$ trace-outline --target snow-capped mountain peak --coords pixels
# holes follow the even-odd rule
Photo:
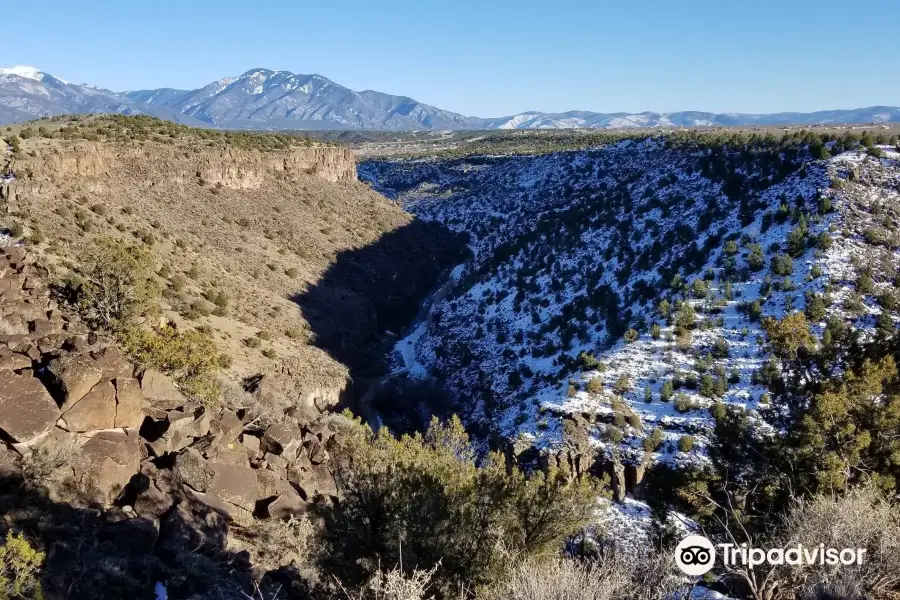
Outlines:
[[[9,68],[0,68],[0,75],[13,75],[37,81],[42,81],[45,76],[43,72],[34,67],[28,66],[17,65]]]

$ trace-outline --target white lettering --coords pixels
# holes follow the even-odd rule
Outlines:
[[[766,555],[765,551],[759,548],[751,548],[749,551],[749,559],[748,564],[751,569],[756,566],[764,564],[766,559]]]

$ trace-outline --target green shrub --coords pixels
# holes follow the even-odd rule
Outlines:
[[[676,398],[674,404],[675,407],[678,412],[682,413],[690,411],[693,407],[693,403],[687,395],[683,393],[679,393]],[[704,380],[710,376],[706,375],[708,376],[704,376]]]
[[[216,378],[221,362],[220,353],[214,341],[208,334],[195,330],[178,331],[173,327],[168,326],[158,329],[149,329],[132,327],[120,333],[119,338],[130,357],[142,368],[153,368],[173,377],[184,393],[209,403],[214,403],[219,399],[220,391]]]
[[[648,452],[653,452],[657,451],[664,441],[664,432],[659,426],[652,431],[650,435],[644,438],[643,445],[644,450]]]
[[[724,338],[720,337],[715,340],[711,354],[713,358],[720,359],[726,359],[729,355],[729,344]]]
[[[586,391],[592,394],[598,394],[602,392],[603,388],[603,384],[601,378],[592,378],[587,382],[586,387]]]
[[[761,246],[758,244],[752,244],[750,247],[750,251],[747,257],[747,264],[751,272],[758,272],[764,267],[765,259]]]
[[[613,387],[614,391],[618,394],[622,395],[628,392],[632,389],[632,384],[630,379],[627,374],[622,374],[616,381]]]
[[[44,553],[35,550],[21,534],[15,534],[11,531],[7,531],[4,545],[0,547],[0,599],[9,600],[32,598],[39,599],[43,597],[39,576],[45,557]]]
[[[693,449],[694,445],[694,440],[693,436],[687,434],[680,437],[678,441],[678,447],[680,451],[685,453],[689,452]]]
[[[857,281],[857,291],[861,294],[872,294],[875,290],[874,281],[871,276],[866,273],[862,273],[859,277]]]
[[[717,394],[716,381],[710,374],[704,374],[700,381],[699,393],[703,396],[709,398],[714,398]],[[682,412],[690,408],[683,410],[679,405],[680,398],[676,400],[676,409]]]
[[[604,438],[607,442],[614,443],[618,443],[622,441],[624,437],[624,435],[620,429],[616,427],[610,426],[605,429],[604,434]]]
[[[674,325],[681,330],[692,330],[696,325],[696,312],[692,306],[687,302],[683,302],[676,313]]]
[[[186,276],[182,273],[176,273],[172,278],[170,283],[172,290],[176,292],[180,292],[184,290],[188,284],[188,280]]]
[[[577,358],[579,366],[584,370],[598,370],[602,372],[605,370],[605,365],[592,354],[582,351]]]
[[[664,381],[660,391],[660,399],[664,402],[668,402],[673,397],[674,393],[674,385],[672,379],[667,379],[669,380]]]
[[[231,367],[233,363],[233,357],[228,354],[223,352],[219,355],[218,360],[218,366],[222,369],[227,369]]]
[[[779,276],[792,276],[794,271],[793,266],[793,259],[788,255],[783,253],[779,253],[772,257],[771,265],[773,273]]]
[[[198,316],[209,316],[212,312],[213,308],[207,303],[201,300],[194,300],[190,305],[190,312]]]
[[[206,290],[203,295],[206,300],[214,304],[218,308],[227,308],[229,301],[227,294],[224,291],[210,290]]]
[[[157,301],[159,290],[151,278],[153,274],[153,266],[150,254],[143,248],[128,245],[119,240],[107,238],[97,240],[85,263],[77,269],[77,275],[66,284],[70,296],[87,322],[94,326],[114,330],[120,330],[129,326],[136,317],[158,311]]]
[[[825,319],[827,310],[825,300],[822,295],[812,292],[808,292],[806,299],[806,314],[811,322],[819,322]]]
[[[691,288],[691,292],[693,297],[697,299],[705,298],[709,290],[709,285],[705,280],[701,279],[695,279],[692,283]]]
[[[40,229],[36,224],[31,227],[31,232],[28,238],[29,243],[35,245],[39,245],[45,241],[45,237]]]
[[[15,221],[10,224],[8,229],[11,236],[17,238],[22,236],[24,232],[24,227],[19,221]]]
[[[513,466],[509,471],[501,454],[492,453],[479,462],[460,421],[454,417],[446,425],[433,420],[426,433],[396,439],[383,427],[376,434],[358,421],[346,421],[342,444],[333,451],[336,480],[342,500],[324,509],[323,561],[328,571],[344,573],[345,581],[355,585],[371,579],[376,572],[400,566],[434,570],[434,591],[444,595],[463,586],[480,586],[498,580],[508,567],[510,554],[523,557],[555,553],[569,535],[591,520],[599,492],[597,482],[589,477],[571,480],[566,473],[554,468],[528,476]]]

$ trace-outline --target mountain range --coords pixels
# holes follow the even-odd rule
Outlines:
[[[117,92],[85,84],[74,84],[31,67],[0,68],[0,123],[18,122],[60,114],[89,113],[145,114],[190,125],[234,129],[332,129],[421,130],[581,128],[763,126],[900,122],[900,108],[885,106],[803,113],[746,114],[687,111],[668,113],[600,113],[585,111],[550,113],[533,111],[497,118],[483,118],[466,116],[422,103],[408,97],[392,95],[370,90],[354,91],[319,75],[307,75],[264,69],[253,69],[237,77],[224,78],[194,90],[166,88]]]

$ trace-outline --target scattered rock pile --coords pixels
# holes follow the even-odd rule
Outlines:
[[[206,546],[220,550],[228,536],[228,521],[245,524],[256,518],[284,518],[305,514],[313,499],[330,503],[337,493],[329,462],[329,452],[339,440],[328,424],[329,418],[302,406],[263,413],[244,409],[210,408],[186,397],[168,376],[152,369],[138,370],[125,359],[112,340],[89,330],[78,318],[59,307],[47,287],[45,271],[27,260],[24,247],[10,246],[0,250],[0,483],[7,488],[20,482],[45,488],[53,501],[85,505],[101,509],[113,540],[123,541],[127,551],[189,551]],[[256,402],[273,401],[271,396],[256,391]]]

